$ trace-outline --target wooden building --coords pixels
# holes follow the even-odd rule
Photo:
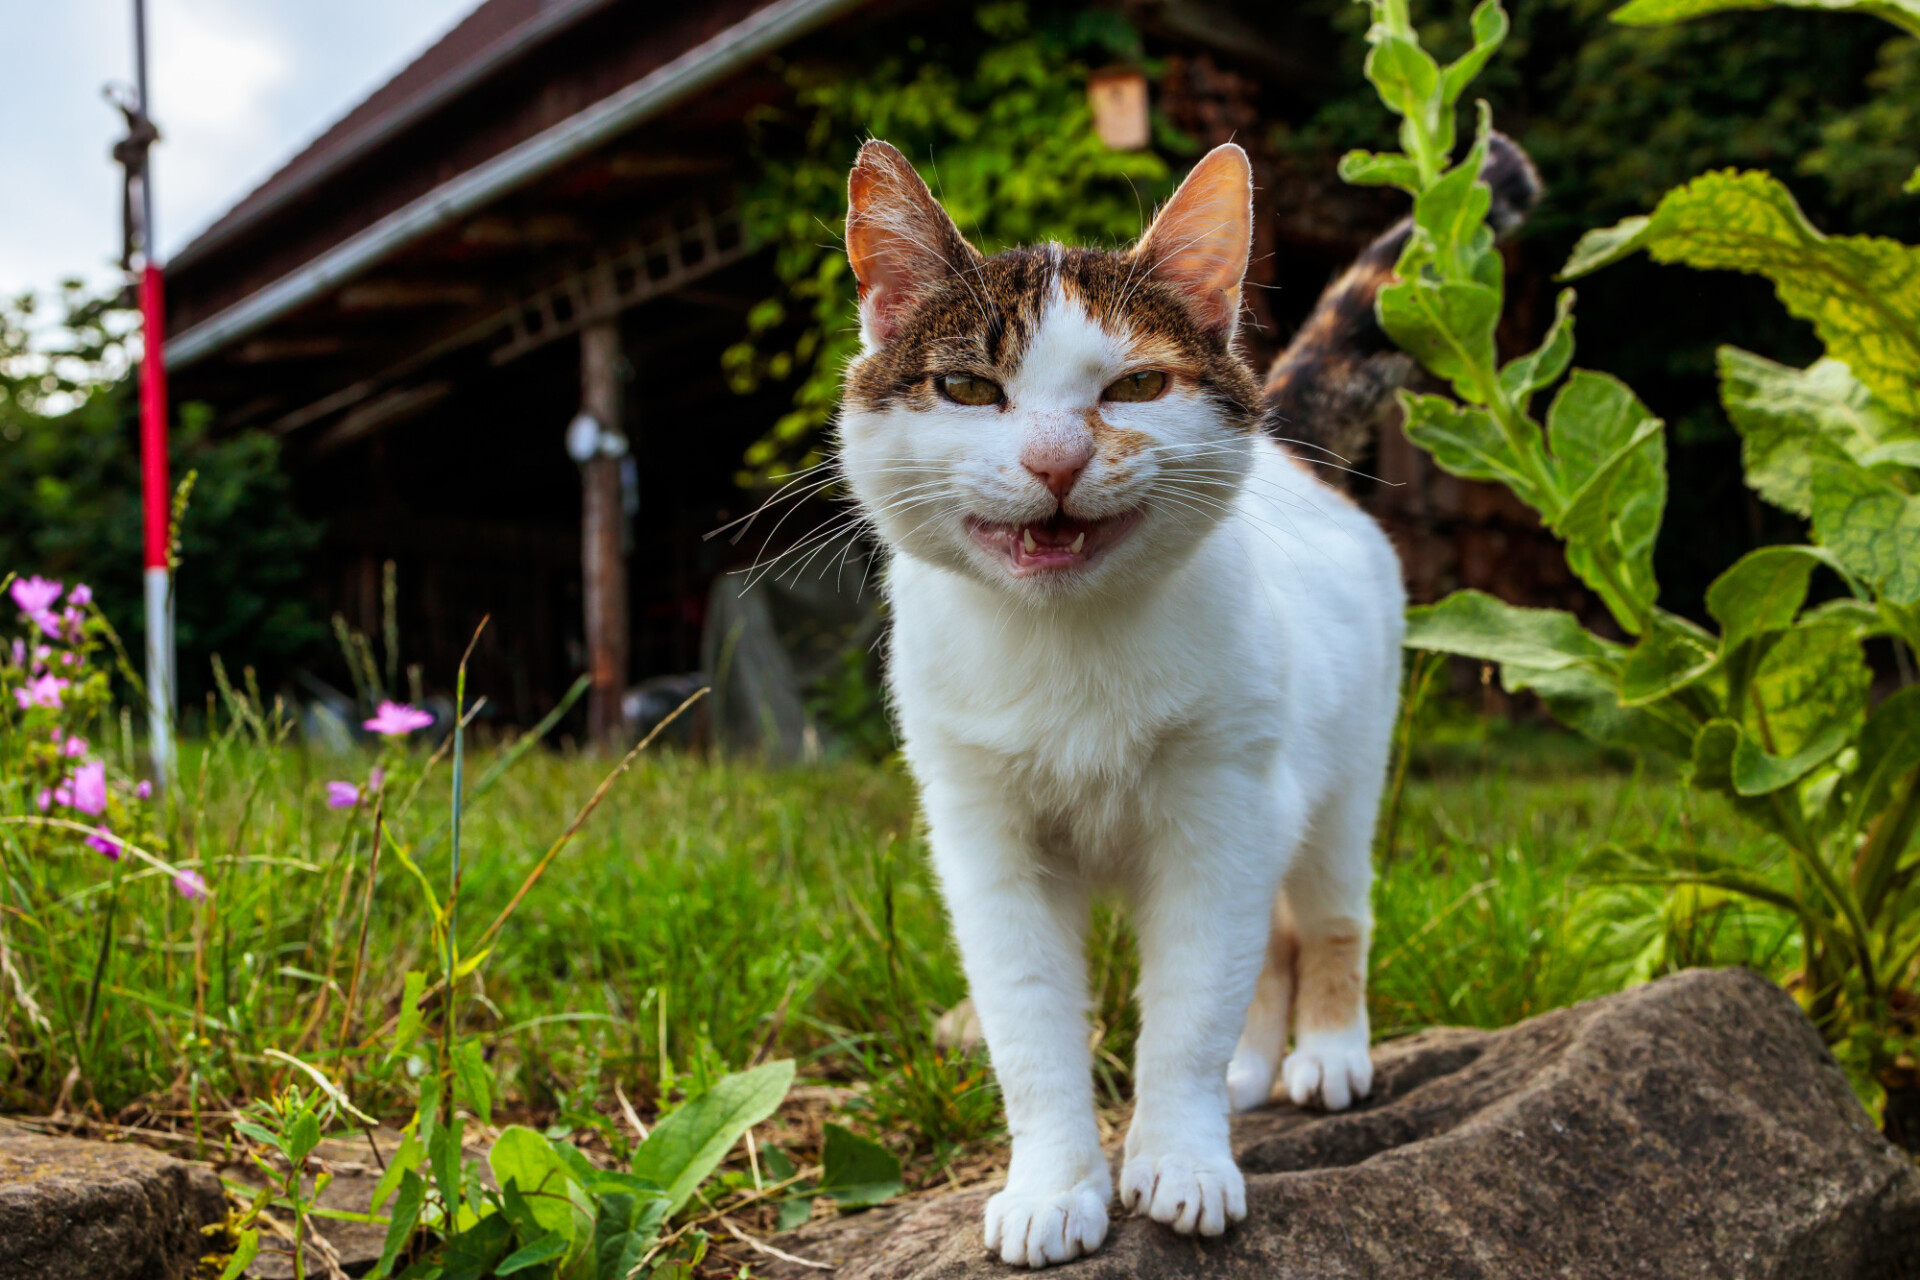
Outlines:
[[[236,205],[170,263],[168,360],[176,398],[213,405],[217,428],[264,427],[280,437],[300,506],[327,529],[313,587],[325,607],[371,633],[379,625],[383,563],[397,563],[406,654],[437,677],[450,672],[481,614],[493,617],[476,659],[475,682],[505,716],[524,722],[542,714],[582,671],[593,673],[591,731],[616,732],[621,691],[642,678],[697,669],[711,584],[750,549],[702,537],[753,501],[733,481],[744,449],[788,406],[782,387],[740,397],[723,383],[719,353],[743,334],[746,308],[776,291],[769,259],[742,235],[737,193],[751,177],[746,117],[788,94],[775,62],[830,50],[853,35],[885,39],[971,19],[972,4],[927,0],[485,0],[457,27]],[[1254,279],[1255,350],[1268,356],[1298,322],[1328,275],[1398,211],[1389,196],[1342,187],[1331,173],[1298,173],[1261,145],[1262,122],[1302,117],[1328,86],[1333,34],[1253,0],[1122,0],[1164,66],[1155,105],[1202,144],[1234,137],[1252,144],[1262,193]],[[1459,553],[1431,554],[1465,500],[1435,514],[1421,456],[1403,446],[1380,460],[1408,485],[1388,493],[1426,589],[1462,583]]]

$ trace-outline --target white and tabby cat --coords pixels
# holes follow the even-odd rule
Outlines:
[[[1269,395],[1233,347],[1251,235],[1249,163],[1231,144],[1206,155],[1130,252],[1038,247],[984,257],[967,243],[899,151],[871,141],[852,172],[846,247],[859,284],[864,352],[850,367],[839,431],[844,474],[889,549],[892,698],[981,1025],[1003,1090],[1014,1147],[1007,1185],[986,1208],[986,1244],[1008,1262],[1038,1267],[1071,1259],[1102,1243],[1113,1184],[1094,1121],[1083,941],[1090,890],[1114,888],[1129,902],[1141,952],[1137,1102],[1118,1185],[1122,1206],[1189,1234],[1216,1235],[1246,1214],[1244,1184],[1229,1147],[1228,1110],[1263,1103],[1277,1075],[1294,1101],[1343,1109],[1371,1087],[1364,977],[1369,936],[1370,838],[1385,769],[1400,671],[1403,595],[1396,554],[1372,520],[1315,477],[1263,429]]]

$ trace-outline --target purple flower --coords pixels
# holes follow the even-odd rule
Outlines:
[[[354,807],[360,801],[360,788],[351,782],[343,781],[330,781],[325,784],[327,797],[326,802],[329,808],[344,809]]]
[[[210,891],[203,877],[195,870],[188,869],[177,872],[173,878],[173,885],[181,895],[191,901],[200,901],[209,896]]]
[[[84,606],[92,602],[93,595],[89,586],[85,584],[77,584],[68,594],[69,604],[76,606]]]
[[[35,576],[27,579],[17,579],[11,585],[10,594],[17,607],[25,614],[32,616],[47,612],[59,598],[63,589],[62,583]]]
[[[433,714],[406,704],[384,701],[378,705],[376,716],[363,722],[363,727],[372,732],[386,736],[402,737],[431,725],[434,719]]]
[[[136,786],[134,790],[136,797],[144,801],[150,798],[152,794],[152,783],[148,780],[142,780]]]
[[[81,766],[74,775],[72,781],[72,807],[91,815],[98,815],[104,812],[107,802],[107,791],[104,763],[96,761]]]
[[[25,710],[37,706],[42,706],[57,710],[62,706],[60,694],[70,684],[68,680],[48,674],[28,681],[24,687],[14,690],[14,695],[21,709]]]
[[[63,754],[70,758],[85,756],[90,747],[86,739],[75,735],[67,738],[63,750]]]
[[[12,664],[19,667],[24,667],[27,662],[27,648],[23,640],[17,638],[12,641],[11,652]]]
[[[123,842],[112,834],[105,826],[100,826],[93,835],[86,836],[84,843],[111,859],[118,860]]]

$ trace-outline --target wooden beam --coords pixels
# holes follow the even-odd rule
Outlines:
[[[620,455],[603,446],[580,462],[582,474],[582,570],[585,634],[592,682],[588,697],[589,736],[597,743],[613,743],[623,730],[622,697],[627,679],[630,639]],[[581,329],[582,412],[599,423],[601,441],[622,432],[619,375],[621,352],[618,323],[608,318]]]

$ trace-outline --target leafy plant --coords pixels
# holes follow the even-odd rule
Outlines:
[[[1368,76],[1401,122],[1402,155],[1349,154],[1340,167],[1348,181],[1396,184],[1414,196],[1414,232],[1377,307],[1382,327],[1450,386],[1458,399],[1402,393],[1407,433],[1452,474],[1503,483],[1564,540],[1569,567],[1600,596],[1627,642],[1591,632],[1566,612],[1514,608],[1479,592],[1461,592],[1410,614],[1408,645],[1497,663],[1507,689],[1535,691],[1558,718],[1599,741],[1676,760],[1694,788],[1720,793],[1789,852],[1785,881],[1693,843],[1601,849],[1588,866],[1597,878],[1736,894],[1791,914],[1800,932],[1799,998],[1867,1090],[1888,1089],[1888,1130],[1910,1144],[1920,1027],[1914,1022],[1920,865],[1908,852],[1920,819],[1920,689],[1906,687],[1872,706],[1866,643],[1891,642],[1902,658],[1920,643],[1920,250],[1880,238],[1822,236],[1776,180],[1762,173],[1710,173],[1670,193],[1653,213],[1585,236],[1564,272],[1576,277],[1643,248],[1657,260],[1769,277],[1789,311],[1812,322],[1829,358],[1798,371],[1728,347],[1720,352],[1722,397],[1744,438],[1748,482],[1764,497],[1812,520],[1813,545],[1761,547],[1714,581],[1705,600],[1717,632],[1660,608],[1651,552],[1668,498],[1663,426],[1621,382],[1603,373],[1573,369],[1573,291],[1562,291],[1551,328],[1537,350],[1500,364],[1493,339],[1502,304],[1502,265],[1482,221],[1490,196],[1478,178],[1491,124],[1483,103],[1469,153],[1452,167],[1454,103],[1507,31],[1497,0],[1474,10],[1472,50],[1444,68],[1420,47],[1403,0],[1374,0]],[[1638,0],[1621,18],[1653,22],[1729,5]],[[1839,598],[1808,607],[1815,572],[1825,570],[1843,589]],[[1860,6],[1911,26],[1912,6],[1891,0]],[[1558,384],[1542,422],[1533,416],[1534,397]]]

